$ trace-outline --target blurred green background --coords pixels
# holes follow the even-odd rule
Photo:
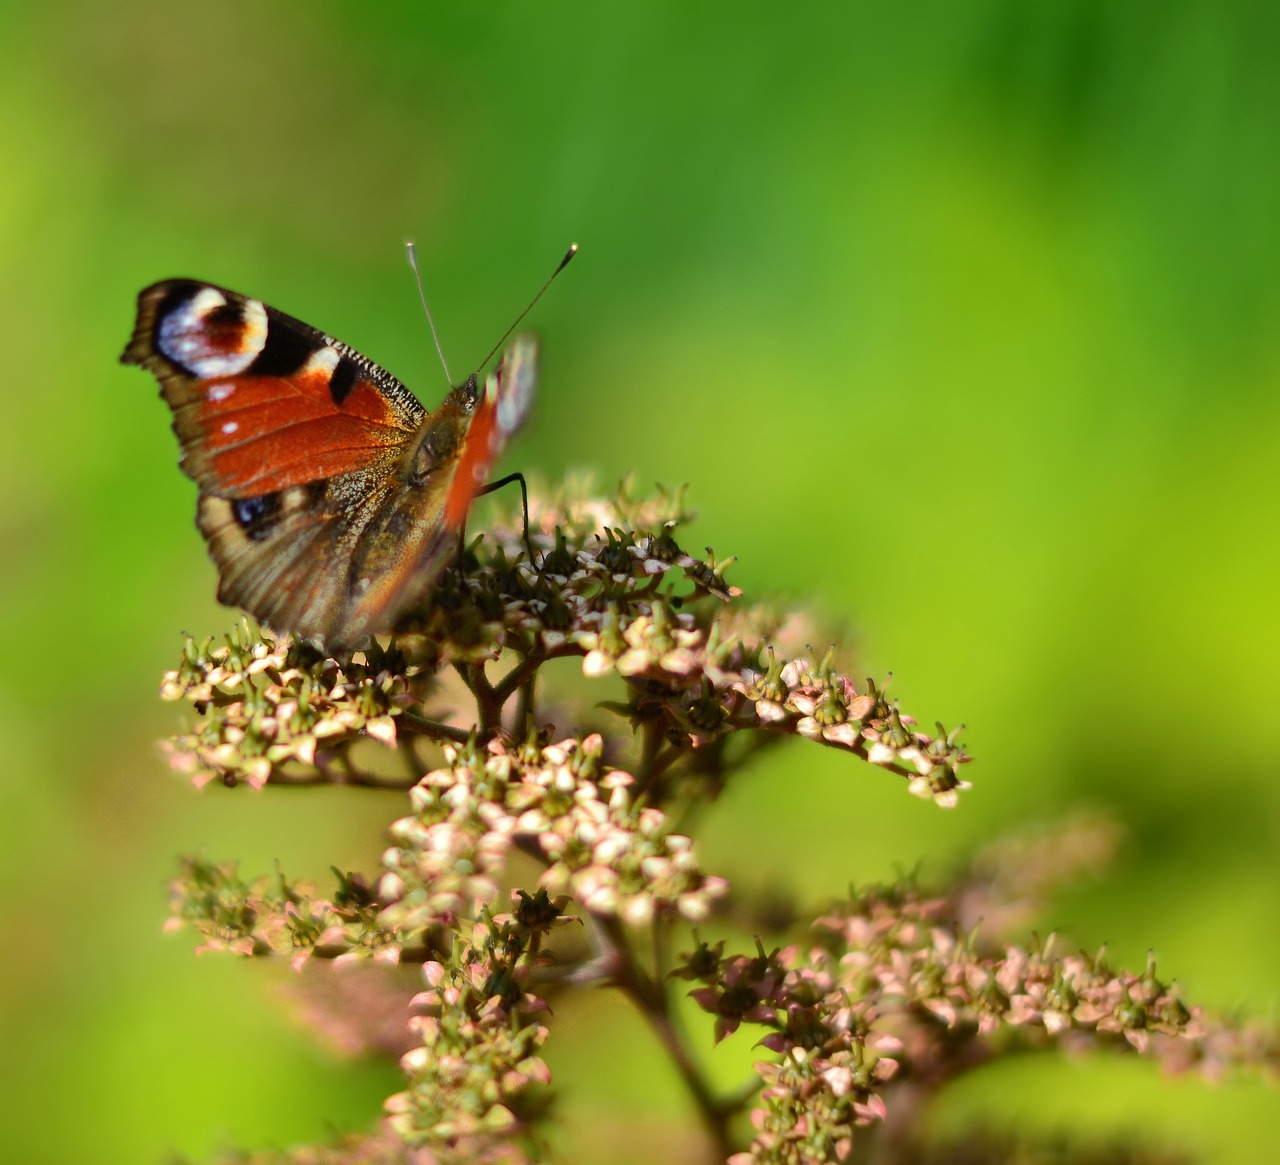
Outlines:
[[[1280,464],[1280,10],[1272,5],[1084,0],[820,4],[545,3],[0,3],[0,296],[6,363],[0,431],[0,873],[0,1145],[13,1162],[145,1162],[232,1145],[283,1145],[365,1125],[398,1080],[393,1068],[335,1060],[283,1015],[272,968],[191,954],[189,940],[160,935],[174,854],[194,850],[317,874],[331,861],[370,866],[397,801],[377,794],[194,792],[166,773],[151,743],[176,725],[154,691],[185,630],[225,629],[165,410],[150,379],[116,364],[142,285],[187,274],[252,293],[356,345],[434,402],[443,385],[400,248],[412,236],[454,370],[480,357],[573,239],[583,254],[536,312],[546,357],[536,419],[504,463],[557,478],[574,466],[689,486],[700,519],[690,543],[741,555],[732,577],[751,594],[803,597],[846,625],[867,675],[889,671],[906,709],[969,726],[975,788],[951,815],[912,800],[892,778],[803,746],[778,752],[739,782],[710,819],[707,862],[750,884],[782,883],[814,898],[923,860],[935,873],[1010,827],[1053,820],[1080,803],[1112,810],[1130,831],[1120,863],[1105,880],[1073,888],[1042,920],[1132,965],[1152,946],[1195,1001],[1274,1016],[1280,939],[1277,468]],[[1254,1081],[1161,1081],[1149,1063],[1032,1058],[970,1081],[949,1111],[1041,1128],[1140,1129],[1215,1161],[1259,1161],[1276,1149],[1275,1092]],[[571,1160],[642,1161],[678,1152],[684,1101],[637,1022],[597,994],[551,1046]]]

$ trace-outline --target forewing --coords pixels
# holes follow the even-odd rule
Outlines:
[[[173,425],[182,446],[182,469],[206,491],[224,498],[257,497],[366,469],[403,448],[426,414],[416,398],[394,377],[346,345],[261,302],[204,282],[176,279],[155,284],[140,293],[134,334],[121,360],[152,370],[173,413]]]

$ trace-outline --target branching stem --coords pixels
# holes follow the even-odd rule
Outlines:
[[[364,771],[345,764],[340,768],[328,767],[307,773],[292,773],[274,770],[266,782],[270,787],[293,788],[328,786],[348,786],[402,792],[417,783],[417,779],[409,779]]]
[[[549,657],[539,649],[535,649],[526,656],[507,673],[494,689],[496,697],[503,705],[518,690],[532,680],[538,670]]]
[[[402,730],[408,729],[417,735],[439,741],[446,740],[462,744],[466,743],[470,737],[470,730],[423,717],[404,709],[397,718],[398,727]]]

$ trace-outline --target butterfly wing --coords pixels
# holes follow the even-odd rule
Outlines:
[[[121,360],[152,370],[173,413],[173,425],[183,449],[182,468],[202,488],[226,497],[254,497],[362,469],[389,452],[400,452],[426,416],[421,404],[398,380],[341,342],[257,301],[209,284],[188,280],[167,280],[141,292],[134,334]]]
[[[518,336],[505,354],[497,372],[488,376],[483,394],[478,393],[474,378],[453,392],[423,425],[422,438],[406,462],[409,467],[400,489],[390,498],[367,530],[348,585],[356,599],[352,612],[352,633],[364,636],[387,628],[400,613],[422,598],[457,551],[458,532],[471,502],[483,490],[493,465],[528,413],[536,384],[537,344],[531,335]]]
[[[137,323],[122,359],[155,373],[182,449],[181,467],[200,487],[197,522],[220,574],[219,601],[242,607],[272,627],[321,641],[343,643],[350,603],[344,580],[361,537],[394,490],[397,469],[427,414],[415,397],[394,377],[341,342],[256,300],[194,280],[167,280],[145,289],[139,296]]]
[[[156,374],[182,448],[181,467],[200,487],[197,522],[220,574],[219,601],[242,607],[271,627],[317,641],[332,650],[360,646],[427,590],[447,562],[456,529],[499,451],[527,408],[533,385],[533,342],[518,339],[480,398],[473,378],[452,392],[431,415],[396,378],[337,340],[251,298],[199,281],[169,279],[140,293],[135,332],[122,358]],[[457,485],[463,465],[475,485]],[[483,422],[473,440],[473,421]]]

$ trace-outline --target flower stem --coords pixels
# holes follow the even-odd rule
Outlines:
[[[615,986],[636,1005],[667,1052],[677,1072],[693,1100],[704,1128],[713,1145],[716,1162],[722,1162],[736,1150],[727,1126],[737,1107],[722,1102],[714,1093],[694,1057],[673,1011],[664,979],[652,977],[640,966],[631,943],[621,923],[616,918],[598,918],[597,936],[611,949]]]
[[[350,768],[338,770],[331,767],[324,770],[298,774],[273,771],[266,782],[269,787],[295,788],[327,786],[349,786],[402,792],[412,787],[417,781]]]
[[[398,727],[411,730],[414,734],[437,740],[447,740],[464,744],[470,739],[470,730],[423,717],[405,709],[397,716]]]

